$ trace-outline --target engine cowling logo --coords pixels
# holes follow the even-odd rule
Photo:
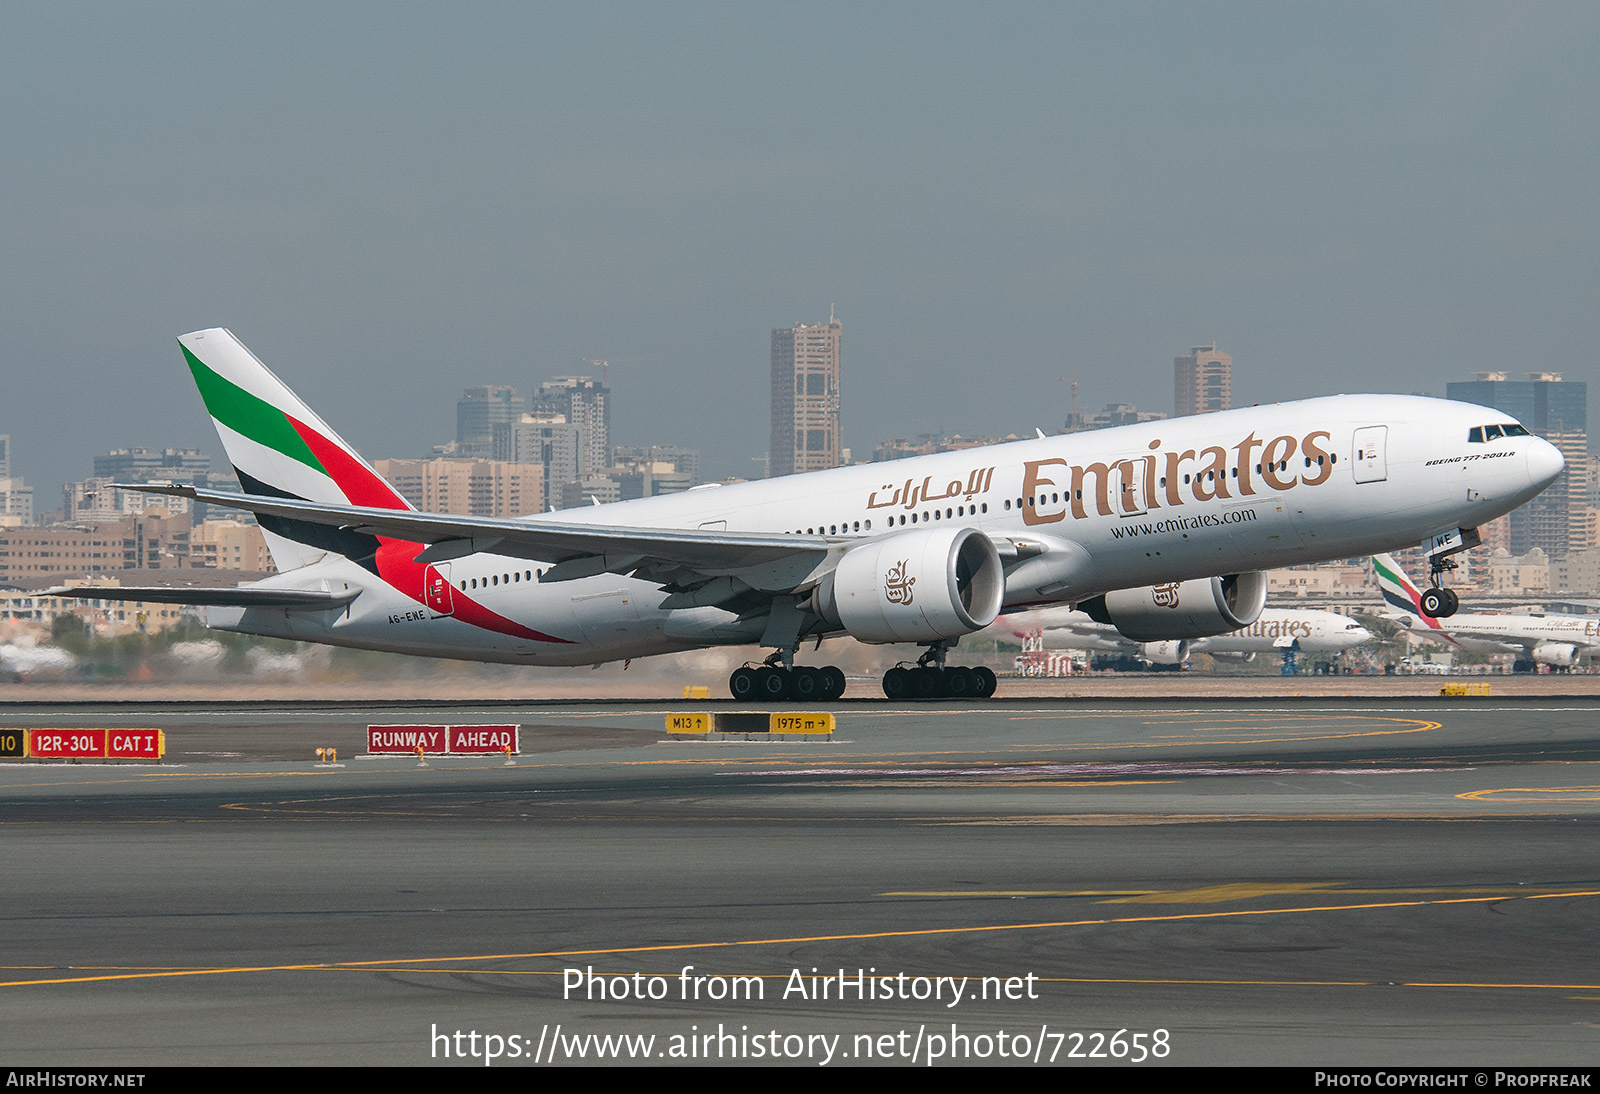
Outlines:
[[[901,560],[898,564],[890,568],[885,576],[885,593],[887,600],[891,603],[902,605],[910,605],[913,601],[912,587],[917,579],[906,575],[908,560]]]
[[[1169,608],[1177,608],[1179,601],[1179,583],[1168,583],[1153,586],[1152,591],[1153,599],[1156,605]]]

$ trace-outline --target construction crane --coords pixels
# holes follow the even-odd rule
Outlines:
[[[635,356],[623,358],[582,358],[583,363],[602,368],[602,386],[609,388],[609,369],[612,364],[635,363],[647,363],[649,359]]]

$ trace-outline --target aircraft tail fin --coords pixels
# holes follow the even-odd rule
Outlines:
[[[1438,627],[1437,621],[1422,612],[1421,593],[1392,556],[1386,553],[1373,556],[1374,573],[1377,578],[1382,596],[1386,603],[1402,612],[1420,619],[1430,627]]]
[[[333,504],[347,504],[401,510],[414,508],[227,329],[213,328],[180,336],[180,347],[245,493]],[[282,571],[310,564],[330,551],[356,558],[370,556],[378,545],[373,537],[281,518],[263,518],[260,522],[276,566]]]

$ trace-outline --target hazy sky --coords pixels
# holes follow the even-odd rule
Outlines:
[[[196,327],[228,326],[368,457],[417,455],[452,437],[460,388],[582,372],[584,356],[646,358],[613,368],[615,440],[698,446],[712,475],[754,474],[767,447],[770,328],[838,315],[844,325],[844,438],[863,456],[877,439],[938,428],[971,433],[1060,429],[1075,376],[1084,410],[1115,400],[1171,411],[1173,357],[1212,339],[1233,356],[1236,403],[1354,390],[1432,391],[1482,368],[1553,369],[1591,380],[1600,339],[1600,4],[1578,3],[595,3],[569,4],[21,3],[0,4],[0,317],[0,425],[42,511],[58,507],[60,482],[90,475],[93,454],[124,445],[217,444],[172,338]]]

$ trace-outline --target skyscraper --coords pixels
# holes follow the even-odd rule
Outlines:
[[[1477,372],[1475,380],[1447,384],[1447,398],[1501,410],[1559,448],[1567,462],[1563,475],[1543,493],[1509,515],[1511,553],[1519,556],[1537,546],[1553,559],[1587,546],[1587,383],[1582,381],[1564,381],[1558,372],[1529,372],[1526,380],[1510,380],[1506,371]]]
[[[527,409],[524,397],[513,387],[493,385],[466,388],[457,404],[458,419],[455,451],[460,455],[481,458],[487,455],[493,442],[494,428],[498,424],[516,421]]]
[[[552,379],[534,391],[528,411],[536,416],[558,415],[584,431],[578,458],[578,478],[597,473],[611,463],[609,439],[610,406],[609,389],[605,384],[590,377],[569,376]]]
[[[840,351],[843,326],[830,314],[829,322],[773,329],[771,345],[771,430],[768,475],[774,477],[836,467],[842,464],[840,429]]]
[[[496,426],[492,455],[495,460],[513,463],[541,465],[542,469],[542,509],[560,507],[564,485],[584,478],[580,468],[587,439],[587,429],[569,421],[561,414],[522,414],[517,421],[501,423]]]
[[[33,491],[21,478],[12,478],[10,472],[10,435],[0,435],[0,525],[11,524],[31,524],[33,519]]]
[[[1192,347],[1189,356],[1175,358],[1175,416],[1184,416],[1231,409],[1231,356],[1218,351],[1214,344]]]

